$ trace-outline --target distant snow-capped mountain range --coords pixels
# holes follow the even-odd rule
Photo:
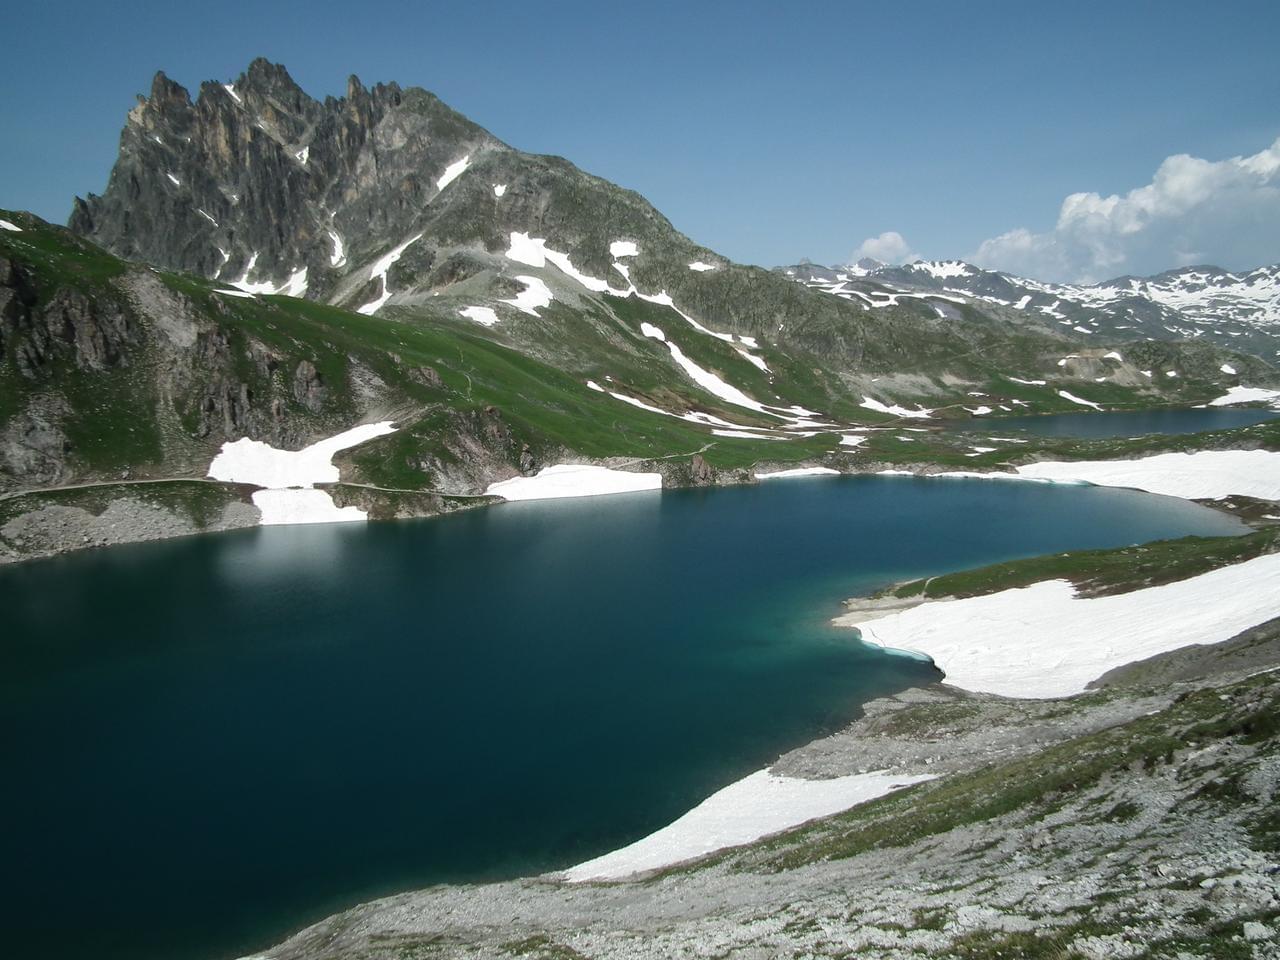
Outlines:
[[[1280,263],[1237,274],[1214,266],[1190,266],[1147,277],[1122,277],[1095,285],[1056,284],[985,270],[960,260],[918,261],[899,266],[866,258],[845,266],[825,267],[805,262],[780,269],[795,281],[873,309],[897,304],[903,297],[1008,309],[1047,319],[1079,333],[1126,339],[1184,340],[1202,339],[1268,359],[1280,356]]]

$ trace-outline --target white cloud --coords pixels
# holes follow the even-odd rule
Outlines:
[[[1102,196],[1095,192],[1071,194],[1063,201],[1055,227],[1042,234],[1019,228],[983,242],[970,259],[978,265],[1047,280],[1094,282],[1126,274],[1150,274],[1198,261],[1236,270],[1280,260],[1280,143],[1280,139],[1253,156],[1210,161],[1180,153],[1161,162],[1150,183],[1121,195]]]
[[[850,262],[855,262],[861,258],[868,257],[888,263],[902,263],[920,258],[911,249],[901,234],[895,231],[886,231],[878,236],[864,240],[850,258]]]

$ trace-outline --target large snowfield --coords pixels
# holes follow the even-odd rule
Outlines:
[[[1114,668],[1192,644],[1219,643],[1280,613],[1280,555],[1273,554],[1176,582],[1109,597],[1079,598],[1070,582],[1057,580],[968,599],[930,601],[910,609],[855,624],[865,642],[927,655],[946,673],[946,682],[967,690],[1019,698],[1055,698],[1080,693],[1091,680]]]
[[[1045,461],[1017,467],[1017,475],[1031,479],[1086,482],[1102,486],[1134,488],[1154,493],[1191,499],[1214,499],[1235,494],[1270,500],[1280,500],[1280,452],[1260,450],[1230,450],[1159,454],[1141,459],[1073,462]]]

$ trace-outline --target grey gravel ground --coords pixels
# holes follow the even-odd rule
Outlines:
[[[219,517],[202,527],[187,513],[140,499],[123,498],[114,500],[99,515],[79,506],[50,504],[16,517],[0,527],[0,563],[50,556],[80,549],[160,539],[253,526],[258,523],[260,511],[250,503],[232,502],[225,505]]]

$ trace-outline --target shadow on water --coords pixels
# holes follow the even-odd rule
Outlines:
[[[751,487],[509,505],[426,521],[264,529],[111,549],[0,570],[5,633],[0,649],[0,759],[8,782],[2,795],[3,926],[14,955],[113,958],[213,958],[246,953],[355,900],[416,886],[526,874],[568,865],[629,842],[669,822],[719,787],[848,722],[868,699],[937,677],[932,666],[863,646],[827,623],[844,597],[899,579],[1058,550],[1126,544],[1165,536],[1238,532],[1233,520],[1184,502],[1099,488],[867,477],[774,482]]]

